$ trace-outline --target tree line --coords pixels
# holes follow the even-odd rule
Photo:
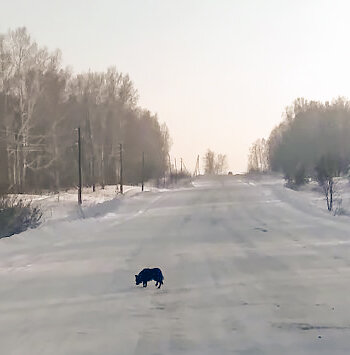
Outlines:
[[[0,35],[0,187],[1,191],[25,192],[45,189],[56,190],[77,185],[77,127],[81,127],[82,141],[82,168],[84,185],[104,184],[116,184],[119,180],[119,145],[123,143],[124,171],[124,183],[137,184],[142,180],[142,155],[144,151],[145,167],[143,174],[144,179],[158,179],[164,176],[167,167],[170,138],[167,126],[159,123],[158,116],[137,106],[138,95],[133,83],[127,74],[119,73],[114,66],[103,72],[91,72],[75,74],[62,66],[60,50],[49,52],[46,47],[39,46],[31,37],[25,28],[19,28]]]
[[[265,171],[269,170],[283,173],[288,182],[297,185],[304,183],[307,178],[313,178],[320,182],[325,191],[328,209],[332,210],[333,177],[348,174],[350,163],[350,101],[340,97],[330,102],[309,101],[303,98],[298,99],[285,111],[283,121],[273,129],[267,141],[263,139],[256,140],[251,147],[248,159],[248,171]]]
[[[224,154],[218,153],[218,154],[213,151],[209,149],[208,148],[203,158],[204,172],[205,174],[212,175],[218,175],[226,173],[227,167],[228,167],[227,160],[227,156]]]

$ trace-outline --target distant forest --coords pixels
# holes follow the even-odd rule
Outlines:
[[[297,184],[303,183],[307,177],[312,177],[321,182],[336,176],[348,174],[350,165],[350,102],[342,97],[330,102],[323,103],[314,101],[309,101],[299,98],[291,106],[286,109],[282,123],[273,129],[268,140],[262,139],[255,141],[251,147],[248,160],[248,171],[265,171],[269,170],[283,173],[286,179],[291,182]]]
[[[166,124],[160,125],[157,116],[137,106],[138,94],[129,76],[119,72],[113,67],[104,72],[89,72],[75,75],[68,69],[62,67],[60,50],[50,52],[33,41],[25,28],[19,28],[0,35],[0,191],[22,192],[39,191],[44,189],[57,190],[78,185],[77,148],[77,127],[81,126],[83,186],[89,186],[95,184],[115,184],[119,182],[119,146],[123,143],[123,167],[125,183],[136,184],[141,181],[142,152],[145,154],[145,179],[159,179],[164,175],[167,167],[170,138]]]

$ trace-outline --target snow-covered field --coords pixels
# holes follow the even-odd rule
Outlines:
[[[346,216],[333,216],[327,212],[322,197],[309,186],[303,192],[286,189],[279,178],[222,177],[215,179],[198,178],[189,189],[132,193],[122,199],[106,200],[103,204],[83,207],[85,218],[69,218],[70,208],[62,206],[58,218],[48,218],[42,226],[13,237],[0,240],[0,334],[1,354],[277,354],[350,354],[350,219]],[[134,285],[134,277],[143,267],[161,267],[165,277],[164,287],[158,291],[151,282],[146,289]]]

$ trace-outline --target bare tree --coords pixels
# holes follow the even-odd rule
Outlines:
[[[204,173],[207,174],[216,174],[216,175],[225,173],[227,169],[227,159],[226,155],[222,154],[217,154],[209,149],[208,149],[204,157],[203,156]]]
[[[253,171],[258,172],[263,172],[268,170],[268,148],[267,143],[265,139],[257,139],[252,145],[249,152],[248,161],[248,171],[251,172]]]
[[[67,187],[76,185],[76,161],[77,151],[75,131],[76,127],[81,126],[84,153],[83,158],[83,175],[87,184],[92,184],[96,181],[102,184],[114,184],[119,173],[119,162],[117,152],[121,141],[125,150],[125,182],[137,183],[141,180],[140,161],[141,152],[145,152],[145,178],[162,178],[167,168],[167,158],[170,145],[170,137],[166,125],[161,126],[157,116],[137,106],[137,92],[129,76],[119,72],[113,67],[104,72],[91,72],[74,75],[61,67],[59,50],[50,54],[45,47],[39,47],[31,38],[24,27],[0,35],[0,183],[13,190],[22,191],[33,189]]]
[[[218,154],[215,160],[215,174],[217,174],[217,175],[226,173],[227,169],[227,159],[226,155],[222,154]]]
[[[45,48],[38,48],[37,44],[32,40],[24,27],[8,33],[5,43],[5,52],[9,53],[10,68],[7,76],[9,93],[12,95],[12,101],[14,117],[11,124],[6,127],[8,132],[7,136],[8,142],[9,161],[12,162],[12,174],[13,184],[16,188],[21,190],[25,187],[28,169],[37,169],[45,159],[39,158],[37,152],[41,150],[42,143],[45,137],[37,134],[32,136],[31,133],[34,126],[34,113],[37,103],[43,92],[42,78],[46,71],[53,65],[54,61]],[[43,150],[42,153],[48,153],[48,150]]]
[[[326,199],[327,207],[328,211],[332,211],[333,207],[334,183],[334,177],[339,175],[339,169],[337,160],[329,156],[323,156],[319,161],[315,169],[317,174],[316,176],[317,180],[322,188]]]
[[[204,169],[205,174],[215,174],[215,153],[209,149],[208,149],[203,159]]]

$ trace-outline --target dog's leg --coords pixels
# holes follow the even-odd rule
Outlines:
[[[147,282],[143,282],[143,287],[147,287]]]
[[[156,286],[158,286],[158,280],[155,285]]]

